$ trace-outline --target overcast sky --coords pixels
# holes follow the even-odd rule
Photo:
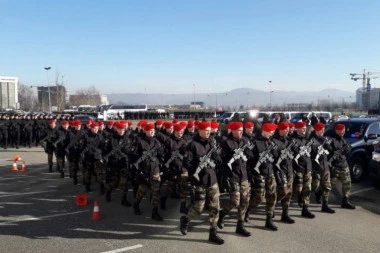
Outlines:
[[[326,0],[313,1],[297,0],[243,0],[239,1],[223,0],[208,1],[204,0],[137,0],[67,0],[63,1],[27,0],[0,0],[0,76],[17,76],[22,83],[29,85],[46,85],[48,81],[52,84],[57,73],[63,76],[64,83],[68,89],[73,90],[94,86],[103,93],[136,92],[159,93],[192,93],[195,87],[196,92],[221,92],[243,87],[265,90],[306,90],[315,91],[330,88],[352,91],[361,86],[361,81],[355,82],[350,79],[349,73],[362,73],[363,69],[373,72],[380,71],[380,1]],[[380,87],[380,79],[372,79],[373,86]],[[48,73],[43,67],[51,67]]]

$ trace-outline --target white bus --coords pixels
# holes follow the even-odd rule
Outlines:
[[[124,112],[141,112],[148,111],[148,108],[146,104],[144,105],[113,105],[109,106],[109,108],[105,110],[106,112],[107,118],[112,119],[116,119],[120,117],[118,116],[124,117]]]

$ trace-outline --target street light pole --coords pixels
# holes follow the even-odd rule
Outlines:
[[[47,75],[47,79],[48,93],[48,100],[49,112],[51,115],[51,94],[50,90],[49,81],[48,70],[52,69],[50,68],[52,67],[44,67],[44,68],[46,71]]]
[[[272,92],[271,85],[272,81],[269,81],[269,87],[270,99],[270,103],[269,104],[271,110],[272,108]]]

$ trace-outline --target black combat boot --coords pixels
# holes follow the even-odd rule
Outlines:
[[[52,165],[49,165],[49,172],[52,173],[53,172]]]
[[[121,205],[128,207],[129,207],[133,206],[131,204],[127,199],[127,195],[125,192],[122,196],[121,201]]]
[[[227,213],[223,210],[219,211],[219,218],[217,224],[217,226],[221,229],[225,228],[224,227],[224,217],[225,217]]]
[[[344,197],[342,201],[341,207],[347,209],[353,209],[357,208],[355,206],[351,204],[347,197]]]
[[[322,195],[321,191],[317,191],[319,192],[315,192],[316,203],[321,204],[322,202],[321,201]]]
[[[100,195],[103,195],[105,192],[105,187],[103,183],[101,183],[100,186]]]
[[[322,207],[321,211],[327,213],[331,213],[331,214],[335,213],[335,210],[331,209],[328,205],[328,202],[327,201],[323,201]]]
[[[112,190],[107,190],[105,196],[106,201],[109,202],[111,201],[111,196]]]
[[[304,205],[306,206],[303,206],[301,216],[311,219],[315,218],[315,215],[309,211],[308,206]]]
[[[300,193],[297,197],[297,201],[299,206],[302,207],[303,207],[302,198],[301,194]]]
[[[187,234],[188,230],[187,232],[189,222],[187,218],[185,217],[187,216],[181,216],[180,221],[180,230],[183,235],[187,235]]]
[[[237,224],[236,231],[236,233],[244,236],[247,237],[251,236],[251,233],[244,228],[244,224],[242,220],[239,220]]]
[[[153,208],[152,213],[152,219],[158,221],[163,221],[163,218],[159,215],[158,211],[158,207],[154,207],[156,208]]]
[[[180,199],[180,195],[175,191],[173,191],[170,197],[176,199]]]
[[[90,184],[86,184],[85,189],[86,187],[86,192],[92,192],[92,189],[90,188]]]
[[[265,227],[272,230],[273,231],[277,231],[278,229],[276,225],[275,226],[272,219],[272,215],[268,214],[266,218],[266,220]]]
[[[139,202],[135,202],[133,205],[133,207],[135,215],[141,215],[142,213],[139,207]]]
[[[180,210],[180,214],[181,213],[187,214],[188,213],[188,209],[186,205],[186,202],[181,202]]]
[[[216,243],[216,244],[220,245],[224,244],[224,240],[218,236],[217,232],[217,228],[216,227],[212,227],[211,229],[210,227],[209,234],[209,241],[212,242]]]
[[[74,176],[73,179],[73,184],[76,185],[78,184],[78,181],[77,176]]]
[[[162,196],[160,199],[160,209],[165,210],[166,208],[166,201],[167,197]]]
[[[283,210],[281,217],[281,221],[285,222],[286,223],[291,224],[295,223],[295,220],[291,218],[290,217],[288,213],[288,210]]]
[[[61,178],[64,178],[64,172],[65,171],[61,170],[60,175]]]
[[[251,209],[248,208],[245,214],[244,221],[245,222],[249,222],[249,217]]]

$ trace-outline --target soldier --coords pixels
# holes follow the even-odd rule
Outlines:
[[[90,127],[91,131],[84,135],[84,139],[83,144],[84,148],[82,152],[81,151],[81,155],[83,162],[83,173],[86,192],[92,192],[91,185],[91,178],[92,174],[96,174],[96,179],[100,186],[100,194],[104,194],[105,190],[104,179],[104,173],[103,168],[104,164],[102,158],[102,152],[104,148],[104,139],[98,133],[99,126],[97,122],[93,122]]]
[[[277,147],[270,139],[273,135],[277,127],[277,125],[273,123],[264,123],[262,126],[261,136],[256,137],[256,139],[254,143],[252,164],[250,170],[250,175],[253,175],[253,198],[250,199],[249,208],[246,213],[245,221],[249,221],[249,212],[263,202],[264,198],[266,199],[266,220],[265,227],[275,231],[278,229],[274,224],[272,219],[276,200],[276,183],[273,170],[273,162],[274,160],[273,155]]]
[[[112,136],[114,132],[113,124],[114,126],[114,121],[109,121],[107,122],[107,126],[104,130],[104,134],[105,133],[107,134],[105,135]]]
[[[8,148],[9,136],[9,126],[10,128],[9,116],[7,115],[3,115],[3,121],[0,126],[0,135],[2,135],[2,145],[4,149],[6,149]]]
[[[159,189],[160,185],[160,158],[162,161],[163,155],[163,148],[159,141],[154,137],[155,130],[153,124],[148,123],[144,126],[144,130],[145,136],[143,136],[137,140],[135,149],[133,153],[135,160],[134,165],[137,170],[137,174],[138,188],[136,196],[136,200],[134,204],[133,203],[134,212],[137,216],[142,214],[139,206],[141,201],[145,195],[149,186],[151,191],[152,219],[158,221],[162,221],[163,219],[158,212]]]
[[[243,126],[242,122],[232,122],[230,127],[233,133],[227,137],[229,138],[221,143],[223,163],[221,173],[226,174],[229,181],[230,187],[229,191],[230,193],[230,201],[219,213],[219,219],[217,224],[220,229],[223,229],[224,225],[224,218],[232,209],[237,208],[238,210],[238,220],[236,229],[236,233],[248,237],[252,234],[244,228],[244,222],[243,220],[248,207],[250,195],[250,185],[248,181],[247,164],[248,157],[253,157],[251,149],[253,148],[252,144],[246,138],[242,138],[243,134]]]
[[[350,203],[349,198],[351,187],[351,180],[350,173],[346,157],[349,155],[351,148],[350,144],[345,141],[343,137],[345,133],[345,124],[336,124],[334,127],[334,133],[330,147],[329,161],[331,164],[331,187],[334,187],[338,179],[342,184],[342,188],[343,198],[341,206],[342,208],[351,209],[355,209],[355,206]]]
[[[69,172],[72,177],[73,177],[73,181],[74,185],[77,185],[78,181],[77,177],[77,173],[79,169],[80,163],[84,161],[81,160],[80,152],[81,153],[83,149],[84,135],[85,134],[81,129],[81,122],[78,120],[72,120],[71,124],[73,128],[69,133],[69,143],[66,147],[65,149],[65,153],[68,154],[69,168]]]
[[[293,147],[294,143],[288,136],[289,132],[289,124],[286,122],[282,122],[277,125],[278,132],[276,132],[273,138],[273,142],[278,146],[274,168],[277,187],[277,201],[281,201],[282,209],[281,221],[291,224],[295,222],[294,219],[290,218],[288,211],[293,190],[293,183],[294,179],[293,174],[292,160],[294,156],[291,148]]]
[[[184,130],[184,125],[180,124],[176,124],[174,127],[174,134],[167,138],[164,144],[165,148],[165,162],[163,167],[165,176],[168,181],[166,186],[163,190],[163,195],[160,199],[160,205],[161,209],[166,209],[166,201],[167,197],[171,195],[175,189],[175,186],[179,180],[180,188],[180,197],[181,201],[180,212],[186,214],[188,211],[186,204],[188,194],[188,173],[187,169],[183,165],[183,158],[185,154],[187,144],[185,140],[182,138]]]
[[[187,124],[186,128],[183,135],[183,138],[188,142],[192,141],[196,133],[195,130],[194,122],[193,120],[189,120]]]
[[[31,148],[33,137],[33,133],[34,119],[33,121],[29,115],[27,115],[25,120],[23,128],[24,138],[23,138],[25,142],[25,146],[29,146],[27,147]]]
[[[56,122],[54,119],[50,119],[52,120],[49,120],[49,128],[46,129],[45,134],[45,138],[44,136],[40,142],[40,143],[43,147],[45,151],[48,155],[48,160],[49,172],[52,172],[53,162],[53,154],[56,152],[57,142],[59,139],[60,135],[57,129],[56,128]]]
[[[127,201],[128,183],[129,154],[131,147],[131,142],[127,135],[125,135],[126,126],[126,122],[117,122],[114,124],[116,131],[113,135],[109,137],[106,143],[104,159],[107,164],[109,171],[107,171],[107,177],[109,180],[107,186],[106,197],[106,201],[109,202],[111,201],[111,194],[113,190],[118,186],[121,191],[121,205],[128,207],[132,205]]]
[[[245,124],[244,122],[244,129],[243,138],[245,138],[250,141],[253,142],[255,137],[254,130],[254,123],[250,122],[246,122]]]
[[[184,165],[188,170],[190,174],[189,175],[192,186],[195,187],[194,199],[194,203],[190,208],[186,216],[182,216],[180,219],[180,230],[183,235],[186,235],[188,231],[188,225],[190,221],[199,216],[206,207],[209,212],[210,229],[209,232],[209,241],[214,242],[219,245],[224,243],[224,240],[219,237],[217,233],[217,224],[219,216],[219,209],[220,205],[219,200],[219,188],[217,182],[215,170],[215,164],[213,161],[213,157],[216,151],[209,138],[211,129],[211,126],[209,122],[201,122],[197,124],[198,132],[198,136],[194,137],[194,140],[189,144],[184,161]]]
[[[321,198],[323,198],[322,203],[322,212],[331,213],[335,213],[335,211],[328,206],[328,197],[331,190],[330,173],[327,156],[329,154],[328,147],[331,141],[331,140],[323,136],[325,125],[321,123],[317,123],[313,125],[314,131],[310,134],[310,139],[313,139],[313,143],[311,152],[311,156],[313,169],[312,181],[311,186],[312,186],[312,190],[315,194],[317,203],[320,204],[321,202]]]
[[[306,134],[306,121],[297,122],[295,126],[296,130],[292,137],[295,142],[295,152],[296,156],[293,160],[293,167],[295,172],[294,187],[294,191],[298,199],[298,203],[302,208],[301,216],[311,219],[316,217],[315,215],[309,211],[308,207],[310,202],[311,185],[312,177],[311,172],[312,168],[312,164],[310,156],[312,140],[307,140],[305,136]]]
[[[60,138],[55,142],[57,143],[56,148],[57,168],[60,173],[61,178],[64,178],[65,168],[65,150],[70,141],[69,138],[69,132],[68,127],[69,129],[69,122],[65,120],[61,122],[61,127],[58,129]]]

